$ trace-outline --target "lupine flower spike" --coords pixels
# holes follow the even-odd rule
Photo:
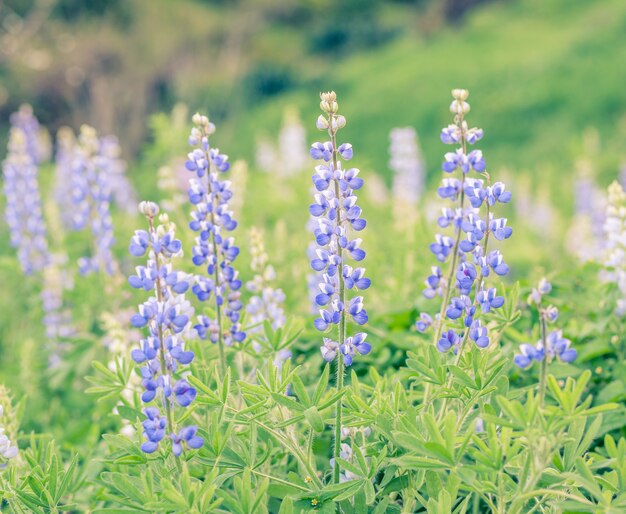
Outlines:
[[[194,353],[186,347],[186,339],[191,336],[191,321],[194,311],[184,295],[190,286],[193,277],[172,268],[172,259],[182,255],[181,241],[175,238],[175,227],[164,213],[159,219],[161,225],[155,226],[155,220],[160,208],[153,202],[142,202],[139,207],[141,213],[147,217],[149,230],[137,230],[131,240],[129,251],[134,257],[141,257],[147,254],[147,266],[137,266],[136,274],[129,276],[129,283],[134,288],[153,292],[152,296],[139,307],[139,312],[132,316],[131,323],[136,328],[147,328],[148,334],[141,342],[140,348],[133,349],[130,356],[137,363],[142,365],[141,372],[144,391],[140,399],[148,405],[144,410],[147,419],[143,422],[145,441],[141,447],[145,453],[154,453],[166,436],[170,437],[172,453],[178,457],[185,448],[196,449],[203,445],[203,439],[196,434],[197,426],[175,427],[173,412],[177,405],[184,408],[190,406],[196,395],[196,391],[189,383],[179,369],[194,360]]]
[[[239,278],[233,264],[240,251],[233,239],[225,234],[235,229],[237,224],[229,207],[229,201],[233,195],[230,182],[219,178],[230,169],[229,156],[220,153],[219,149],[210,147],[209,138],[215,131],[215,127],[206,117],[196,113],[193,117],[194,126],[191,131],[188,142],[195,149],[187,155],[186,168],[197,176],[189,181],[189,199],[195,208],[191,215],[192,220],[189,225],[192,230],[198,233],[192,253],[193,263],[197,266],[206,266],[206,275],[197,275],[192,291],[202,303],[213,298],[215,305],[215,316],[199,315],[198,323],[195,327],[200,337],[218,345],[222,370],[225,373],[226,365],[224,347],[243,342],[246,336],[242,329],[240,321],[240,312],[243,306],[240,299],[242,282]]]
[[[535,346],[523,343],[520,347],[520,353],[515,355],[514,362],[520,369],[528,369],[534,361],[540,362],[541,366],[540,371],[539,393],[542,404],[545,395],[547,376],[547,367],[549,363],[556,359],[562,362],[569,363],[575,360],[577,356],[577,351],[571,347],[571,341],[563,337],[562,330],[558,329],[548,332],[547,324],[556,322],[558,315],[558,309],[552,305],[545,306],[544,297],[552,291],[552,286],[544,277],[529,295],[528,303],[535,306],[539,313],[541,338]]]
[[[3,163],[4,193],[6,198],[5,217],[9,229],[11,245],[17,249],[18,259],[24,273],[29,274],[42,270],[49,261],[48,246],[46,236],[46,229],[39,190],[37,157],[33,152],[37,151],[29,142],[28,134],[21,128],[14,126],[10,133],[7,156]]]
[[[466,90],[456,89],[452,91],[453,100],[449,109],[454,115],[453,122],[441,131],[441,141],[446,144],[458,144],[456,151],[445,153],[442,169],[445,173],[458,175],[444,179],[438,193],[441,198],[450,200],[453,205],[443,209],[438,221],[440,228],[453,230],[451,235],[437,234],[429,249],[440,263],[450,262],[446,275],[439,266],[433,266],[431,274],[425,281],[426,287],[423,294],[427,298],[443,297],[440,313],[434,318],[423,312],[416,324],[417,331],[424,332],[434,326],[434,343],[441,352],[453,350],[459,359],[463,347],[469,338],[479,348],[485,348],[490,344],[489,331],[481,317],[504,304],[504,298],[498,294],[497,289],[486,284],[486,279],[491,276],[505,276],[509,269],[500,251],[487,249],[491,238],[501,241],[510,238],[512,231],[505,218],[496,218],[493,212],[497,204],[508,203],[512,198],[502,182],[491,184],[482,152],[476,149],[469,152],[469,148],[483,138],[483,129],[469,127],[464,117],[471,111],[467,100],[469,94]],[[451,326],[446,328],[446,319]]]
[[[91,255],[79,259],[79,269],[82,274],[100,271],[113,275],[117,268],[111,249],[114,241],[112,220],[110,212],[111,186],[109,179],[109,172],[98,157],[100,143],[95,130],[91,127],[83,125],[80,132],[79,141],[72,163],[72,195],[73,229],[80,230],[87,228],[91,230],[93,241],[93,250]]]
[[[360,248],[362,240],[352,234],[364,230],[366,223],[361,216],[361,208],[357,206],[356,191],[362,187],[363,179],[359,177],[359,170],[355,168],[344,169],[342,162],[349,161],[353,155],[352,145],[345,143],[337,144],[337,132],[346,125],[346,118],[338,113],[338,105],[335,92],[322,93],[320,106],[324,114],[319,116],[316,124],[318,129],[328,132],[329,141],[314,143],[310,151],[312,157],[323,162],[315,168],[313,183],[317,192],[310,208],[311,215],[318,219],[314,233],[317,246],[316,255],[311,264],[312,268],[321,274],[316,302],[320,307],[320,315],[314,323],[318,330],[326,333],[331,331],[333,327],[337,327],[337,340],[325,338],[321,350],[323,358],[327,361],[337,360],[337,387],[340,391],[343,387],[344,364],[350,367],[355,356],[369,353],[372,347],[366,341],[366,334],[362,332],[347,337],[346,323],[350,319],[358,325],[366,324],[368,318],[360,291],[369,288],[370,282],[363,267],[349,265],[350,260],[361,263],[365,257],[365,251]],[[337,403],[334,457],[339,459],[341,451],[341,399]],[[340,470],[337,464],[333,472],[335,484],[340,481]]]

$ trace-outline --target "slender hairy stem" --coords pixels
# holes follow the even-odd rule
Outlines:
[[[544,312],[540,312],[541,324],[541,336],[544,354],[541,363],[540,372],[539,391],[540,403],[543,408],[544,405],[544,401],[546,389],[547,377],[548,354],[547,351],[547,326],[545,317],[543,313]]]
[[[452,254],[452,259],[444,287],[445,292],[443,298],[439,314],[439,319],[436,325],[435,337],[433,342],[436,346],[438,342],[442,332],[444,315],[450,296],[452,289],[452,281],[455,271],[458,258],[459,248],[462,232],[460,227],[457,227],[457,231],[455,243]],[[463,116],[460,114],[457,124],[460,129],[461,127],[461,141],[463,153],[466,154],[466,143],[465,136],[462,130],[463,124]],[[460,209],[463,210],[464,206],[465,194],[464,189],[465,175],[462,171],[461,179]]]
[[[338,338],[339,350],[337,354],[336,383],[338,393],[342,391],[344,386],[344,362],[341,350],[345,342],[346,328],[346,309],[345,286],[343,274],[343,250],[341,245],[337,244],[340,267],[338,271],[339,287],[339,297],[342,307],[339,325],[339,331]],[[338,460],[340,458],[341,446],[342,402],[342,398],[339,398],[336,405],[335,428],[334,454],[335,462],[333,472],[333,482],[337,484],[340,482],[340,466]],[[336,130],[333,127],[334,114],[329,114],[329,132],[333,149],[333,166],[336,173],[338,167],[337,156]],[[334,181],[335,193],[336,199],[340,198],[339,182],[336,178]],[[337,226],[341,228],[343,221],[341,218],[341,210],[338,206],[337,213]]]
[[[454,360],[454,365],[458,367],[470,333],[470,327],[466,327],[464,335]],[[489,225],[490,217],[490,207],[488,203],[487,204],[485,242],[483,252],[486,257],[487,253],[490,231]],[[481,266],[481,270],[476,283],[477,287],[472,305],[476,307],[478,293],[483,286],[484,275]],[[447,404],[447,398],[444,398],[441,409],[438,416],[438,421],[442,418],[445,412]],[[450,387],[452,383],[452,375],[449,375],[446,383],[446,388]],[[443,308],[447,302],[442,305],[442,310]],[[486,176],[489,182],[489,175]]]
[[[158,336],[160,348],[159,357],[161,369],[161,373],[164,377],[167,373],[167,367],[165,359],[165,347],[163,330],[161,324],[158,324]],[[159,305],[163,304],[163,293],[160,270],[161,266],[159,259],[159,255],[155,253],[155,259],[156,273],[157,277],[155,283],[156,294]],[[165,409],[168,429],[170,434],[174,434],[174,427],[172,409],[170,399],[164,396],[163,401]],[[149,221],[150,233],[155,234],[155,230],[152,218],[150,218]],[[181,465],[179,459],[175,459],[178,470],[181,471]]]
[[[218,345],[220,364],[220,377],[225,376],[227,366],[224,346],[222,325],[221,308],[220,302],[218,298],[218,292],[221,286],[219,276],[219,257],[215,235],[214,231],[211,237],[214,257],[215,256],[214,270],[215,290],[216,317],[218,328]],[[215,217],[214,212],[216,207],[215,196],[212,192],[210,175],[211,171],[210,146],[206,145],[205,156],[207,160],[207,193],[211,198],[211,206],[210,213],[211,224],[215,229]],[[205,128],[204,135],[207,139],[209,135]]]

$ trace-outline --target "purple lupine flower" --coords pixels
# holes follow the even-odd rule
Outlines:
[[[489,336],[486,322],[479,318],[504,304],[504,297],[496,295],[496,288],[486,286],[486,279],[491,275],[504,276],[510,271],[500,251],[488,249],[489,236],[501,241],[509,238],[513,234],[505,218],[495,218],[492,210],[497,204],[508,203],[512,198],[502,182],[490,183],[490,176],[485,172],[486,164],[481,150],[468,150],[468,145],[473,145],[484,137],[482,129],[469,127],[464,117],[471,110],[467,100],[469,93],[465,90],[456,89],[452,91],[453,100],[449,109],[454,115],[454,122],[443,129],[439,138],[445,144],[455,144],[459,146],[455,151],[446,153],[442,169],[447,174],[457,173],[457,177],[446,177],[438,191],[439,196],[454,203],[451,207],[444,207],[438,221],[439,227],[452,231],[451,235],[437,233],[429,249],[440,263],[450,262],[447,274],[437,266],[426,280],[427,289],[423,292],[426,298],[443,297],[443,303],[439,318],[436,318],[434,342],[440,351],[446,351],[453,347],[462,349],[467,339],[472,339],[480,349],[489,345]],[[444,326],[451,322],[456,326],[462,324],[466,330],[461,334]],[[421,332],[429,325],[421,319],[415,324]]]
[[[360,332],[353,336],[347,337],[344,343],[340,348],[344,356],[344,359],[346,366],[350,366],[353,360],[353,356],[357,353],[361,355],[367,355],[371,350],[371,345],[365,341],[367,334]]]
[[[348,256],[359,263],[365,258],[365,252],[360,248],[361,238],[353,238],[352,233],[363,230],[367,224],[361,216],[361,209],[356,205],[357,199],[355,192],[362,187],[363,181],[359,176],[359,170],[355,168],[344,169],[341,159],[347,161],[353,157],[353,149],[349,143],[336,144],[337,131],[345,125],[345,118],[337,114],[336,94],[324,92],[321,105],[328,118],[318,119],[317,126],[328,131],[331,141],[317,142],[312,145],[310,156],[325,163],[316,167],[312,180],[317,193],[309,210],[310,214],[317,219],[317,226],[314,231],[315,240],[317,244],[316,256],[311,260],[311,267],[319,273],[318,290],[315,300],[320,307],[320,315],[313,324],[319,331],[327,331],[331,326],[343,324],[348,316],[358,325],[364,325],[369,319],[361,296],[348,297],[348,291],[361,291],[369,288],[371,282],[365,275],[365,268],[350,266],[347,261]],[[344,335],[340,333],[339,342],[326,338],[320,352],[326,361],[332,361],[341,351],[345,365],[351,366],[355,353],[368,354],[372,346],[365,342],[365,333],[359,333],[343,340]]]
[[[202,447],[204,443],[203,437],[197,436],[197,427],[192,425],[191,426],[187,426],[181,429],[178,434],[169,434],[172,441],[172,451],[175,456],[180,456],[185,446],[191,449],[198,449]]]
[[[443,353],[447,351],[451,348],[455,347],[459,344],[460,340],[459,336],[456,332],[452,330],[447,330],[449,331],[443,333],[437,344],[438,350]]]
[[[442,297],[442,280],[443,276],[441,268],[437,266],[433,266],[431,269],[431,274],[424,282],[427,287],[423,292],[423,294],[426,298],[431,299],[438,295]]]
[[[501,307],[504,303],[504,298],[501,296],[497,296],[496,288],[490,288],[486,290],[484,289],[478,292],[476,299],[477,303],[480,304],[481,308],[483,312],[490,312],[491,308],[495,309]]]
[[[470,337],[479,348],[486,348],[489,344],[488,329],[484,326],[480,320],[476,320],[471,323],[470,329]]]
[[[5,213],[5,218],[9,228],[11,245],[16,248],[19,262],[24,273],[29,274],[42,270],[50,260],[46,235],[46,228],[39,189],[37,159],[32,153],[36,149],[28,145],[28,138],[26,133],[22,128],[12,127],[10,134],[7,156],[2,165],[4,182],[3,187],[6,200]]]
[[[415,325],[417,330],[422,333],[426,332],[433,324],[433,318],[429,314],[422,312],[420,316]]]
[[[173,383],[175,374],[181,366],[187,365],[194,359],[194,353],[186,348],[186,340],[192,335],[191,320],[193,309],[184,295],[193,277],[172,269],[172,258],[180,255],[182,245],[175,239],[174,228],[165,214],[159,217],[160,225],[155,227],[154,222],[159,210],[157,205],[151,202],[141,202],[140,211],[149,221],[149,231],[137,231],[130,242],[131,253],[137,257],[147,255],[147,266],[137,268],[137,274],[130,277],[129,282],[134,289],[153,290],[154,295],[138,307],[138,312],[131,317],[131,324],[136,328],[147,327],[148,334],[140,343],[140,347],[131,351],[132,360],[141,365],[142,385],[144,389],[141,398],[144,403],[150,403],[156,400],[157,405],[151,405],[144,410],[147,419],[143,423],[146,440],[141,447],[144,452],[153,453],[167,433],[171,436],[173,454],[179,456],[182,450],[181,441],[185,440],[190,448],[199,448],[203,442],[195,433],[195,427],[185,427],[175,434],[170,413],[176,406],[189,407],[196,395],[196,390],[183,378]],[[159,406],[163,407],[167,414],[162,416]],[[186,430],[192,430],[193,434],[186,438]]]
[[[229,207],[229,200],[234,196],[230,188],[230,182],[221,178],[230,168],[228,156],[221,154],[217,148],[210,147],[209,136],[215,132],[215,127],[206,117],[196,113],[193,117],[194,126],[191,131],[188,141],[194,149],[187,155],[186,168],[197,176],[189,181],[189,199],[195,209],[191,214],[192,220],[188,226],[198,234],[192,252],[192,261],[197,266],[206,266],[207,276],[198,275],[192,290],[199,300],[205,302],[213,296],[216,308],[214,319],[204,315],[199,316],[196,328],[200,337],[221,345],[230,346],[245,339],[246,335],[241,326],[240,313],[243,306],[240,300],[242,283],[233,264],[239,253],[233,237],[229,237],[225,234],[235,229],[237,224]]]
[[[556,330],[547,334],[545,348],[541,340],[534,346],[527,344],[520,345],[520,353],[515,355],[514,360],[515,365],[523,369],[530,367],[533,361],[541,362],[545,357],[550,361],[556,359],[566,363],[573,362],[577,356],[577,351],[570,347],[571,341],[563,337],[562,330]]]

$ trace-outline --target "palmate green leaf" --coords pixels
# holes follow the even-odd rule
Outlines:
[[[294,375],[292,383],[293,390],[298,399],[302,405],[306,408],[311,407],[311,400],[302,381],[298,375]]]
[[[458,366],[453,365],[449,365],[448,369],[461,385],[475,390],[479,388],[474,380],[472,380],[470,376]]]
[[[403,455],[403,456],[392,458],[391,462],[400,468],[406,470],[435,469],[443,470],[444,469],[450,469],[450,465],[448,463],[435,459],[427,457],[423,457],[412,455]]]
[[[270,394],[273,400],[277,403],[293,411],[300,412],[305,412],[305,407],[295,399],[276,393],[272,392]]]
[[[351,498],[364,487],[366,480],[362,479],[357,480],[350,480],[342,483],[330,485],[323,488],[319,495],[320,499],[327,500],[331,499],[336,502],[339,502],[346,499]]]

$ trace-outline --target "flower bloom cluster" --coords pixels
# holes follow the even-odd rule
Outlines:
[[[621,185],[616,181],[609,186],[608,193],[609,202],[606,211],[606,219],[604,227],[606,249],[603,263],[606,269],[604,278],[616,283],[622,297],[617,300],[616,314],[620,316],[626,316],[626,193]]]
[[[278,173],[287,176],[293,175],[305,169],[307,165],[308,157],[306,138],[306,131],[299,118],[296,110],[288,110],[285,114],[283,125],[280,131],[279,136],[278,144],[280,159],[278,165]]]
[[[329,338],[324,338],[324,344],[321,348],[323,358],[329,362],[334,359],[338,351],[342,353],[345,364],[351,366],[354,354],[368,354],[372,347],[365,340],[367,334],[360,332],[350,337],[345,337],[345,327],[347,315],[360,326],[369,321],[362,297],[357,292],[367,289],[371,283],[363,267],[348,265],[348,256],[359,264],[367,256],[361,247],[362,239],[352,237],[352,231],[359,232],[365,228],[366,222],[361,216],[361,208],[357,206],[357,197],[355,193],[364,184],[357,168],[344,169],[341,160],[348,161],[353,157],[352,146],[348,143],[337,144],[336,138],[337,132],[346,125],[345,117],[338,114],[338,107],[335,92],[321,94],[321,108],[327,117],[321,114],[317,121],[317,129],[328,131],[330,141],[313,143],[310,154],[315,159],[323,162],[315,168],[313,183],[317,192],[314,197],[314,202],[310,207],[310,214],[318,220],[314,232],[317,248],[315,257],[311,262],[312,268],[321,274],[316,302],[320,308],[320,317],[315,320],[315,327],[323,333],[336,324],[339,330],[339,342]],[[347,290],[352,290],[357,294],[348,300]]]
[[[250,231],[250,241],[251,269],[255,274],[252,280],[246,282],[246,287],[253,295],[246,306],[246,310],[250,315],[249,321],[253,328],[249,329],[248,333],[262,334],[263,330],[262,324],[268,321],[274,330],[285,325],[286,319],[283,304],[285,300],[285,295],[282,289],[272,286],[276,276],[273,266],[267,263],[269,259],[265,249],[264,240],[262,231],[253,227]],[[285,348],[275,353],[274,365],[280,369],[284,361],[292,357],[292,352]],[[255,340],[252,344],[256,351],[261,351],[261,345]]]
[[[394,219],[398,225],[415,218],[418,204],[423,193],[425,177],[425,164],[418,143],[417,134],[413,127],[393,128],[390,133],[390,142],[389,151],[390,157],[389,166],[393,172],[393,178],[392,189]]]
[[[97,164],[100,170],[106,174],[111,194],[111,200],[121,209],[127,213],[134,214],[136,209],[137,201],[137,196],[135,191],[126,174],[126,163],[121,157],[121,149],[118,138],[114,136],[105,136],[100,139],[99,151],[97,157]]]
[[[8,146],[8,154],[3,163],[3,188],[6,199],[5,218],[9,228],[11,245],[17,249],[18,259],[24,273],[29,274],[43,269],[49,260],[45,221],[43,215],[41,198],[39,190],[38,177],[37,156],[32,153],[36,150],[29,143],[27,132],[16,126],[11,129]]]
[[[265,249],[262,231],[256,228],[251,228],[250,235],[251,269],[255,274],[252,280],[246,282],[246,288],[254,294],[246,307],[246,311],[250,314],[250,325],[257,325],[269,320],[273,330],[283,326],[286,320],[283,305],[285,294],[280,288],[273,288],[272,284],[276,277],[275,271],[272,265],[268,264],[268,256]],[[261,331],[263,327],[255,327],[251,331]]]
[[[528,302],[537,306],[542,324],[542,333],[546,337],[538,341],[536,345],[524,344],[520,345],[520,353],[515,355],[514,362],[517,366],[523,369],[530,367],[533,361],[541,362],[545,359],[549,362],[556,358],[563,362],[572,362],[577,356],[577,351],[570,347],[571,341],[563,337],[562,330],[554,330],[548,333],[545,328],[548,323],[554,323],[558,317],[558,312],[557,308],[551,305],[543,306],[543,298],[551,292],[552,288],[551,284],[544,277],[537,287],[533,289],[529,297]]]
[[[229,237],[225,234],[235,229],[237,224],[229,207],[229,201],[233,195],[230,182],[219,178],[231,168],[227,155],[221,154],[217,148],[211,148],[209,144],[209,136],[215,132],[215,127],[206,117],[196,113],[193,117],[194,126],[191,131],[188,142],[194,149],[187,155],[186,168],[196,175],[189,183],[189,200],[195,208],[191,215],[190,229],[198,233],[192,253],[193,263],[197,266],[206,266],[207,276],[198,275],[192,289],[198,300],[204,302],[214,296],[216,307],[216,316],[211,318],[205,315],[198,316],[199,322],[195,327],[200,337],[215,343],[222,342],[227,346],[242,342],[246,336],[241,327],[240,316],[243,305],[241,301],[241,290],[242,283],[233,264],[239,253],[233,237]]]
[[[60,216],[65,227],[74,229],[73,178],[74,167],[73,166],[77,143],[75,135],[71,128],[64,126],[57,131],[56,140],[55,167],[54,194],[56,200],[60,208]]]
[[[574,216],[566,240],[566,245],[569,251],[583,262],[591,260],[601,260],[604,251],[603,228],[605,221],[607,199],[604,192],[597,186],[593,174],[593,165],[591,159],[580,159],[577,163],[577,167],[574,184]]]
[[[137,230],[131,240],[129,252],[136,257],[148,256],[147,265],[136,267],[136,274],[129,276],[129,283],[134,288],[154,292],[153,296],[139,306],[139,311],[131,317],[131,324],[137,328],[148,327],[148,336],[141,340],[141,346],[131,352],[132,359],[141,366],[142,384],[144,391],[141,397],[144,403],[150,403],[156,400],[157,406],[149,406],[144,411],[147,419],[143,423],[145,441],[141,449],[148,454],[156,451],[160,442],[168,435],[172,442],[172,452],[177,456],[181,454],[184,446],[195,449],[202,447],[203,439],[196,435],[197,427],[193,426],[182,427],[177,433],[174,429],[171,413],[175,406],[188,407],[196,396],[196,391],[181,374],[179,367],[190,364],[195,354],[186,348],[185,341],[192,334],[191,321],[194,311],[184,294],[189,288],[192,280],[192,276],[173,269],[172,258],[182,256],[182,244],[175,236],[174,227],[165,214],[160,217],[161,224],[155,227],[154,220],[158,213],[158,206],[151,202],[142,202],[139,209],[149,221],[149,231]],[[160,411],[159,405],[165,409],[165,415]]]
[[[91,229],[93,248],[91,255],[79,259],[79,269],[82,274],[101,271],[111,275],[115,272],[116,264],[111,249],[114,241],[112,220],[110,212],[111,188],[108,169],[102,166],[102,161],[99,156],[100,144],[96,131],[91,127],[83,125],[70,162],[71,168],[71,199],[72,225],[74,230]],[[57,159],[57,171],[59,162]]]
[[[508,203],[512,198],[502,182],[491,184],[482,152],[476,149],[469,151],[469,147],[482,139],[483,131],[479,128],[469,128],[464,116],[471,110],[467,100],[468,94],[466,90],[456,89],[452,91],[453,100],[449,109],[454,115],[454,122],[443,129],[440,136],[443,143],[460,145],[455,151],[446,153],[442,168],[445,173],[459,175],[444,178],[438,190],[439,197],[452,201],[452,206],[443,208],[437,223],[441,229],[452,229],[452,235],[438,233],[430,247],[431,252],[440,263],[450,261],[448,274],[444,274],[440,266],[433,266],[430,275],[425,281],[426,289],[423,294],[426,298],[443,297],[441,312],[435,320],[428,314],[422,313],[416,324],[418,331],[423,332],[436,325],[436,346],[442,352],[452,349],[456,352],[469,338],[480,348],[486,348],[490,343],[488,329],[479,318],[493,309],[499,309],[504,303],[504,298],[498,294],[496,288],[487,286],[485,281],[490,275],[505,276],[509,269],[498,249],[488,250],[490,237],[500,242],[510,237],[513,231],[507,224],[507,219],[494,217],[493,210],[497,204]],[[463,327],[460,332],[456,326],[444,331],[444,317],[450,322]]]
[[[25,133],[27,151],[37,165],[48,160],[51,152],[49,137],[47,131],[41,127],[36,117],[34,116],[32,107],[26,103],[20,106],[19,110],[11,114],[10,119],[11,126],[21,129]]]

